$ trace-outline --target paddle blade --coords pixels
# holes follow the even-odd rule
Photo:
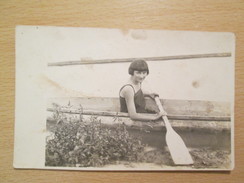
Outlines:
[[[170,152],[172,158],[175,164],[180,165],[188,165],[193,164],[193,161],[191,156],[184,142],[180,136],[171,128],[171,129],[167,131],[166,136],[166,142]]]

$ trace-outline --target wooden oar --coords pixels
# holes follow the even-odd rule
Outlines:
[[[162,116],[162,118],[165,124],[166,128],[166,142],[170,152],[171,156],[173,160],[176,165],[188,165],[193,164],[193,160],[184,142],[180,136],[175,132],[168,120],[167,116]],[[160,112],[164,111],[164,110],[160,101],[158,97],[156,97],[155,100]]]

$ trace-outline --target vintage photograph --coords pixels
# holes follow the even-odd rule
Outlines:
[[[16,104],[15,139],[14,167],[19,168],[32,168],[82,170],[177,170],[232,170],[234,166],[234,84],[235,36],[231,33],[149,30],[86,28],[31,26],[18,26],[16,31]]]

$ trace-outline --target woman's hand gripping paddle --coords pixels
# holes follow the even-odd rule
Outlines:
[[[165,124],[166,128],[166,142],[170,152],[171,156],[173,160],[176,165],[188,165],[193,164],[193,161],[191,156],[184,142],[180,136],[175,132],[168,120],[167,116],[165,115],[166,116],[162,116],[162,118]],[[164,110],[160,101],[158,97],[155,97],[155,100],[160,112],[164,111]]]

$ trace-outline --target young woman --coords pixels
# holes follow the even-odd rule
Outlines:
[[[145,108],[145,96],[148,96],[154,99],[158,95],[154,93],[151,93],[143,92],[141,86],[143,81],[149,73],[149,71],[147,63],[143,60],[137,60],[132,62],[130,66],[128,71],[131,76],[125,85],[121,88],[119,93],[120,97],[120,106],[121,112],[128,112],[129,115],[131,119],[136,120],[146,121],[155,120],[159,119],[161,116],[166,115],[166,111],[155,114],[149,114]]]

